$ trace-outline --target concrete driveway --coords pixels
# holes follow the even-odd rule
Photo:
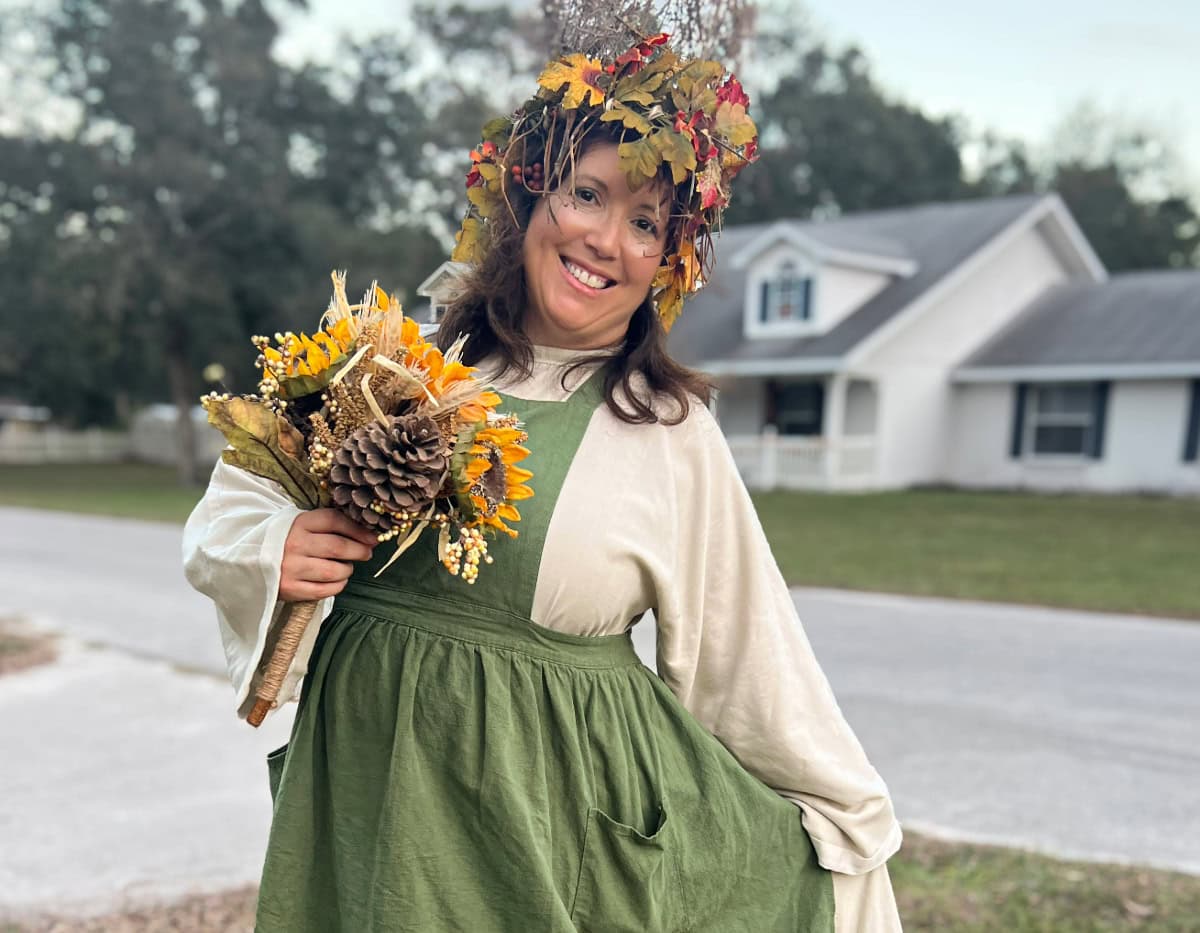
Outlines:
[[[210,605],[181,578],[178,526],[0,508],[0,615],[19,616],[71,637],[58,664],[0,679],[0,899],[0,913],[51,905],[89,907],[256,881],[270,816],[262,756],[286,738],[287,718],[282,713],[257,732],[235,719]],[[796,590],[795,597],[806,629],[848,717],[891,788],[905,825],[950,837],[1025,846],[1063,855],[1154,864],[1200,873],[1200,693],[1200,624],[820,590]],[[635,634],[640,654],[653,665],[653,629],[648,623]]]

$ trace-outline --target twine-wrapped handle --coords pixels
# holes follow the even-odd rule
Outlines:
[[[319,604],[317,599],[292,603],[288,615],[280,630],[279,636],[261,682],[255,694],[256,701],[247,718],[250,725],[256,727],[261,725],[269,711],[276,707],[281,686],[296,654],[301,639]]]

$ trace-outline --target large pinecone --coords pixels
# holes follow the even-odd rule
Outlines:
[[[427,416],[411,416],[393,417],[386,426],[375,421],[351,434],[335,452],[329,475],[330,490],[335,505],[354,521],[382,532],[389,531],[398,523],[389,512],[416,512],[426,509],[442,488],[449,470],[449,453],[435,421]],[[384,507],[383,513],[372,507],[377,502]]]

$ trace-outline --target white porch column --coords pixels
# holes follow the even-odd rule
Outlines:
[[[774,424],[768,424],[764,426],[760,441],[760,451],[759,488],[766,491],[774,490],[778,485],[779,481],[778,458],[778,430]]]
[[[845,431],[844,426],[848,377],[842,373],[835,373],[829,380],[826,387],[825,406],[823,425],[825,483],[826,489],[836,489],[841,469],[841,449]]]

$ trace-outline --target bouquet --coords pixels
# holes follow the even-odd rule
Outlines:
[[[332,506],[377,534],[379,542],[396,542],[395,551],[376,576],[416,543],[426,529],[437,530],[437,556],[449,573],[473,585],[483,564],[491,564],[487,534],[518,535],[507,523],[521,520],[516,502],[534,495],[527,483],[532,474],[516,465],[528,455],[526,434],[516,416],[495,411],[501,400],[461,360],[466,337],[461,335],[445,353],[421,337],[418,323],[404,315],[399,301],[375,285],[357,306],[347,301],[344,273],[333,273],[333,298],[313,336],[286,333],[252,338],[261,375],[257,395],[208,394],[201,400],[211,424],[223,432],[229,445],[222,455],[224,462],[277,482],[301,509]],[[291,604],[247,721],[256,727],[278,703],[278,692],[318,601]]]

